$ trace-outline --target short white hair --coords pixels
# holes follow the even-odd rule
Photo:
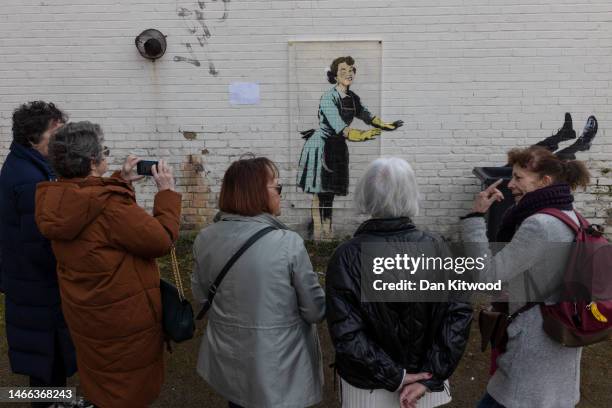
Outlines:
[[[355,200],[360,211],[369,215],[374,218],[415,217],[418,213],[419,209],[418,205],[419,197],[418,187],[414,171],[408,162],[403,159],[395,157],[387,157],[374,160],[367,168],[364,174],[358,182],[355,191]]]

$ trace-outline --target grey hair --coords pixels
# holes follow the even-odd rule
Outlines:
[[[419,209],[418,203],[419,195],[415,173],[409,163],[403,159],[395,157],[375,159],[367,168],[364,174],[358,182],[355,191],[355,200],[360,211],[376,218],[414,217],[418,215]]]
[[[51,138],[49,145],[49,160],[52,167],[59,177],[64,178],[81,178],[86,177],[90,174],[92,160],[97,164],[103,160],[103,133],[101,127],[97,124],[92,123],[88,121],[72,122],[60,128]]]

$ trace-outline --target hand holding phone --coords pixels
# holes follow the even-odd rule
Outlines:
[[[120,173],[122,178],[127,181],[130,182],[136,181],[144,178],[144,175],[138,175],[133,172],[137,167],[140,160],[137,156],[133,155],[128,155],[123,165]]]
[[[151,169],[152,174],[158,188],[158,191],[169,190],[174,191],[175,187],[175,183],[171,167],[162,159],[159,163],[152,166]]]
[[[152,170],[152,166],[157,165],[158,165],[158,161],[152,161],[142,160],[137,163],[137,173],[138,175],[149,176],[153,176]]]

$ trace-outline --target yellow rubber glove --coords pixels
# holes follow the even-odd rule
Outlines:
[[[399,120],[391,123],[385,122],[380,118],[379,117],[375,117],[372,121],[372,125],[383,130],[387,130],[391,131],[396,129],[402,126],[403,125],[403,121]]]
[[[357,129],[349,129],[347,139],[354,142],[359,142],[373,139],[377,136],[381,134],[381,129],[371,129],[366,131]]]

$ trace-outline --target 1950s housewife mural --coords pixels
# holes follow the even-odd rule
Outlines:
[[[349,185],[349,150],[346,142],[365,142],[373,139],[380,135],[382,130],[392,131],[402,126],[403,121],[386,122],[371,113],[357,94],[350,89],[355,79],[357,70],[355,60],[350,56],[344,56],[334,59],[327,72],[327,80],[334,86],[322,95],[318,109],[319,128],[301,132],[305,141],[299,160],[297,183],[304,193],[312,194],[312,233],[315,240],[332,238],[332,219],[334,196],[347,196]],[[371,127],[366,130],[359,129],[353,124],[356,117]]]

